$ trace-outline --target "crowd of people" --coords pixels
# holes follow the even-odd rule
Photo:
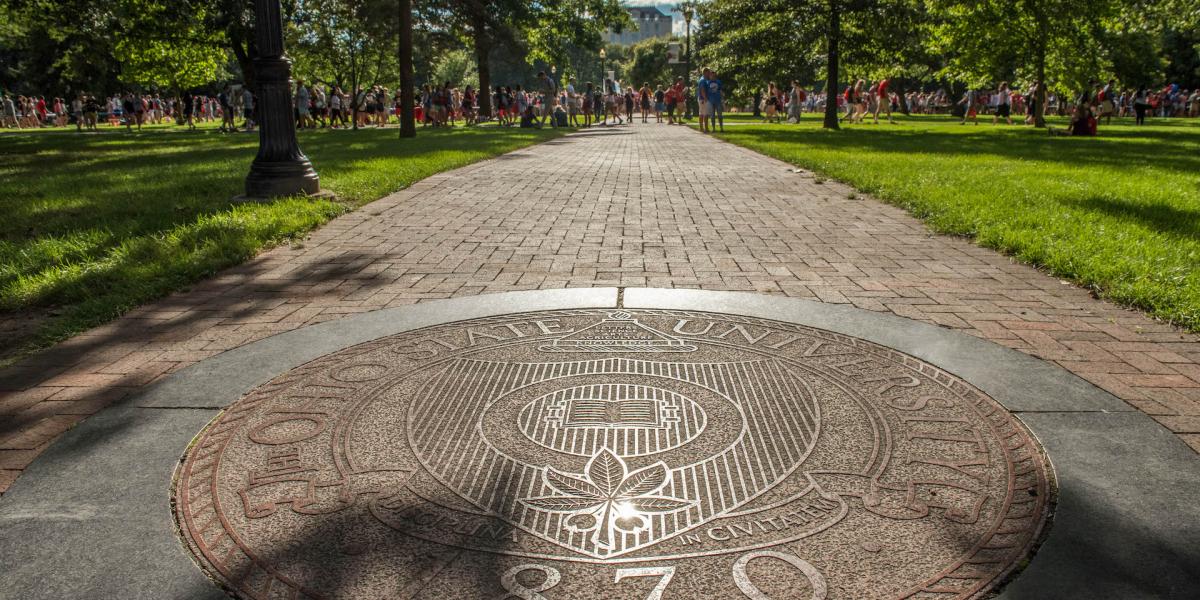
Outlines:
[[[427,127],[454,126],[460,122],[469,126],[492,118],[501,126],[532,127],[585,127],[633,122],[640,116],[642,123],[682,123],[686,104],[694,97],[691,89],[686,89],[682,78],[652,88],[648,82],[636,87],[620,80],[606,79],[599,85],[589,82],[580,85],[572,76],[563,87],[545,72],[538,72],[535,86],[497,85],[488,92],[493,117],[480,118],[481,91],[469,85],[461,89],[450,82],[422,85],[414,99],[414,114],[417,121]],[[358,126],[388,126],[401,113],[401,95],[379,85],[350,95],[337,86],[330,89],[321,84],[307,84],[298,80],[293,95],[298,128],[347,127],[357,104]]]
[[[694,85],[685,85],[684,79],[638,85],[615,79],[580,84],[571,76],[562,87],[553,76],[539,71],[533,86],[501,85],[485,91],[446,83],[427,83],[416,91],[413,110],[417,121],[427,127],[470,125],[493,119],[501,126],[532,127],[586,127],[635,122],[681,124],[693,114],[699,115],[702,132],[722,128],[726,101],[723,83],[713,70],[705,68]],[[198,123],[220,121],[221,132],[255,131],[257,99],[248,87],[230,84],[215,94],[166,95],[126,93],[103,98],[81,93],[74,98],[0,95],[0,128],[74,127],[94,131],[102,123],[139,130],[143,125],[172,122],[194,129]],[[843,124],[878,123],[882,115],[891,123],[894,113],[932,115],[949,113],[964,123],[978,123],[980,114],[1012,125],[1014,116],[1032,124],[1038,109],[1038,81],[1020,89],[1003,82],[991,89],[969,89],[954,97],[946,89],[897,91],[889,80],[870,81],[859,79],[833,96]],[[1139,125],[1148,117],[1200,117],[1200,88],[1189,90],[1173,84],[1160,89],[1122,88],[1111,82],[1094,82],[1081,92],[1070,96],[1046,90],[1046,114],[1070,117],[1067,131],[1083,131],[1087,121],[1094,135],[1096,122],[1132,116]],[[379,85],[344,91],[340,86],[297,80],[292,91],[297,128],[385,127],[400,118],[401,94]],[[799,122],[803,113],[823,112],[831,97],[823,92],[810,92],[795,80],[787,88],[770,82],[764,90],[755,94],[751,106],[733,106],[733,110],[753,110],[767,122]],[[480,114],[484,94],[492,107],[490,115]]]
[[[893,112],[930,115],[949,114],[959,118],[961,123],[978,123],[979,115],[991,116],[993,125],[1003,120],[1011,125],[1016,114],[1028,124],[1035,123],[1040,82],[1034,82],[1022,91],[1002,82],[994,89],[968,89],[957,99],[942,89],[928,91],[916,90],[900,93],[891,89],[889,79],[868,82],[861,79],[845,88],[835,99],[843,123],[863,123],[868,116],[876,124],[883,113],[891,123]],[[1200,88],[1188,90],[1173,84],[1158,90],[1121,88],[1112,80],[1105,83],[1094,81],[1078,94],[1070,97],[1046,90],[1046,114],[1070,118],[1068,131],[1083,131],[1085,121],[1094,136],[1099,119],[1110,123],[1112,117],[1135,117],[1135,124],[1144,124],[1146,116],[1200,118]],[[830,98],[824,93],[810,94],[794,80],[789,91],[771,81],[765,91],[756,94],[753,106],[766,122],[798,122],[803,112],[823,112]]]
[[[111,126],[141,129],[143,125],[174,122],[194,128],[196,123],[222,120],[222,129],[232,130],[237,115],[243,115],[246,119],[242,126],[253,130],[253,95],[244,87],[235,89],[229,87],[215,96],[191,95],[164,97],[159,94],[136,94],[132,92],[105,97],[81,93],[69,101],[59,98],[32,97],[7,95],[0,98],[0,128],[32,129],[44,127],[67,127],[73,124],[78,130],[96,130],[102,122]]]

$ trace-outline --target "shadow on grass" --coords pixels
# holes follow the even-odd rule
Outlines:
[[[566,131],[480,129],[422,130],[417,139],[400,139],[397,129],[366,129],[358,131],[301,131],[301,144],[320,172],[323,185],[339,194],[338,202],[285,200],[235,207],[230,199],[238,193],[257,148],[257,135],[155,130],[139,134],[116,131],[82,135],[62,132],[0,136],[0,196],[6,203],[6,216],[0,223],[0,314],[30,307],[58,307],[66,314],[42,341],[49,341],[117,316],[132,307],[249,258],[263,247],[300,235],[339,213],[398,190],[432,174],[558,136]]]
[[[1100,136],[1093,138],[1054,138],[1039,130],[1019,126],[992,127],[989,123],[977,126],[967,125],[954,132],[925,128],[877,128],[871,125],[844,126],[842,130],[835,132],[812,127],[777,126],[730,129],[724,136],[752,138],[756,143],[799,143],[832,150],[881,152],[903,154],[940,154],[964,156],[993,156],[1019,160],[1032,160],[1083,166],[1105,166],[1120,170],[1138,169],[1148,166],[1183,172],[1200,173],[1200,127],[1184,123],[1169,127],[1139,128],[1130,127],[1100,128]]]
[[[1126,220],[1132,220],[1158,232],[1200,240],[1200,211],[1180,208],[1163,204],[1145,204],[1126,202],[1102,196],[1090,196],[1086,198],[1062,200],[1064,203],[1076,206],[1082,210],[1097,211]]]

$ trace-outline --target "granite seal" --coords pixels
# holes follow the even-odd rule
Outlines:
[[[241,597],[512,597],[516,598],[693,595],[776,597],[784,590],[811,598],[979,597],[990,593],[1032,549],[1050,511],[1053,475],[1037,443],[1018,420],[983,392],[929,363],[853,336],[771,319],[673,309],[569,309],[510,314],[442,324],[373,340],[321,357],[256,388],[213,420],[191,447],[175,478],[176,516],[186,543],[206,571]]]

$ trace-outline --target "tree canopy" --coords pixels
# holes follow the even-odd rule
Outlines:
[[[859,78],[903,80],[907,86],[989,86],[1003,79],[1024,85],[1039,78],[1060,91],[1073,91],[1093,79],[1115,78],[1128,87],[1176,82],[1185,87],[1200,86],[1200,0],[712,0],[698,4],[692,68],[709,65],[721,73],[734,97],[747,98],[771,81],[783,84],[795,78],[815,90],[825,88],[830,70],[836,71],[835,86]],[[109,94],[126,87],[173,89],[215,87],[230,79],[252,83],[252,0],[0,0],[0,87],[25,93],[69,94],[82,89]],[[602,34],[607,29],[619,30],[633,25],[620,0],[411,0],[413,80],[418,84],[435,79],[482,86],[529,83],[536,70],[554,71],[561,80],[600,81]],[[400,3],[390,0],[283,0],[288,48],[297,76],[347,87],[379,83],[393,88],[399,82]],[[666,65],[665,38],[629,47],[609,47],[605,63],[625,80],[657,84],[683,72],[681,66]]]

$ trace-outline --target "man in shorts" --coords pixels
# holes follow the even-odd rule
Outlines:
[[[544,126],[546,119],[552,115],[557,104],[557,87],[555,83],[544,71],[540,71],[537,76],[539,84],[539,91],[542,96],[542,109],[540,117],[540,125]]]
[[[876,101],[873,108],[874,123],[878,125],[880,109],[886,109],[888,122],[893,123],[891,104],[891,100],[889,92],[889,87],[890,81],[884,77],[877,85],[875,90],[876,96]]]
[[[712,69],[706,68],[703,71],[703,76],[697,86],[697,97],[700,102],[701,125],[702,131],[711,132],[716,130],[717,126],[723,133],[723,84]],[[708,128],[704,127],[706,118],[708,122]]]
[[[311,126],[310,107],[310,91],[304,86],[303,81],[298,79],[296,83],[295,101],[294,101],[297,119],[297,124],[299,128],[303,128]]]
[[[698,104],[700,125],[701,131],[706,133],[709,131],[708,124],[712,111],[708,101],[707,93],[708,91],[708,81],[707,77],[708,69],[704,68],[701,77],[698,81],[696,88],[696,97]]]
[[[253,94],[250,90],[248,86],[242,86],[242,101],[244,124],[243,126],[246,131],[253,131],[256,125],[254,117],[255,105],[255,99]]]

